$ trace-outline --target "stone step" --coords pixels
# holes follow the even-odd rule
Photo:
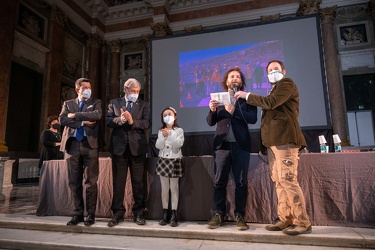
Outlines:
[[[181,222],[179,226],[174,228],[169,226],[160,226],[157,221],[152,221],[148,220],[146,226],[139,226],[129,220],[126,220],[115,227],[111,228],[107,227],[108,218],[97,218],[96,223],[90,227],[84,226],[82,222],[76,226],[66,226],[67,221],[69,221],[70,217],[55,216],[41,217],[30,215],[22,215],[0,214],[0,244],[1,248],[7,248],[13,244],[25,245],[32,244],[37,246],[42,243],[36,240],[33,241],[33,235],[41,231],[45,233],[54,233],[60,235],[65,235],[70,234],[74,235],[104,237],[109,239],[116,236],[133,237],[151,237],[166,240],[176,239],[214,241],[219,241],[225,244],[230,242],[245,243],[275,244],[331,247],[362,248],[375,248],[375,229],[325,226],[314,226],[311,234],[295,236],[290,236],[286,235],[281,232],[270,232],[264,229],[265,224],[248,223],[251,229],[244,231],[238,231],[234,223],[230,222],[217,229],[208,229],[205,222]],[[7,233],[14,236],[14,230],[20,235],[20,239],[4,238]],[[51,246],[56,247],[56,243],[50,242]],[[23,235],[30,231],[35,233]],[[87,244],[82,242],[83,245]]]

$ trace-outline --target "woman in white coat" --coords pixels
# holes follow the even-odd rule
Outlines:
[[[162,218],[159,223],[161,226],[170,223],[170,226],[174,227],[178,226],[177,211],[179,196],[179,178],[183,176],[184,173],[182,163],[182,155],[181,148],[184,142],[184,130],[177,125],[177,114],[175,109],[171,107],[166,107],[161,114],[161,118],[162,126],[158,133],[158,137],[155,145],[158,150],[159,148],[159,157],[156,168],[156,174],[160,176],[161,188],[161,195],[163,210]],[[169,189],[171,192],[171,214],[169,210]]]

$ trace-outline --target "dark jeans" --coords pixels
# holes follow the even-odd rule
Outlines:
[[[74,215],[82,216],[84,212],[83,189],[83,178],[86,186],[86,209],[89,214],[95,214],[97,201],[97,182],[99,173],[98,150],[89,147],[87,141],[80,142],[73,140],[66,154],[66,159],[68,170],[68,174],[69,186],[72,192],[74,203]]]
[[[130,173],[132,188],[133,197],[135,202],[132,209],[134,215],[142,214],[145,206],[144,203],[145,196],[144,183],[144,166],[146,158],[146,155],[144,154],[137,156],[133,156],[130,151],[129,145],[127,145],[126,149],[123,155],[112,155],[112,162],[113,184],[113,192],[112,209],[114,215],[123,216],[125,212],[124,201],[125,189],[127,177],[128,169],[130,169]]]
[[[215,160],[215,165],[214,200],[216,208],[216,212],[226,215],[226,206],[227,184],[231,172],[235,183],[235,207],[234,214],[244,216],[247,198],[248,186],[247,176],[250,157],[250,152],[242,150],[236,142],[229,143],[227,142],[222,145],[220,149],[216,150],[214,154]]]

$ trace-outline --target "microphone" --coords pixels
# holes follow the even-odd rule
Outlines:
[[[234,83],[233,82],[232,87],[234,91],[235,94],[238,90],[238,87],[236,83]]]

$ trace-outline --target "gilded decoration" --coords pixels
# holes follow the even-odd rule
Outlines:
[[[52,5],[51,15],[51,19],[52,21],[56,21],[58,23],[62,26],[64,26],[67,21],[67,15],[60,9],[55,5],[53,7]]]
[[[281,16],[279,12],[278,14],[263,16],[260,17],[260,21],[263,22],[268,22],[272,21],[279,20]]]
[[[122,46],[122,42],[118,39],[116,40],[115,40],[108,42],[110,49],[111,53],[119,53],[121,50]]]
[[[320,9],[319,13],[320,15],[321,23],[324,24],[331,23],[332,25],[336,17],[337,10],[337,6],[333,6],[328,8]]]
[[[172,31],[168,24],[165,22],[161,22],[159,23],[155,23],[151,25],[151,29],[153,30],[153,35],[156,37],[161,37],[169,35],[173,34],[172,33]]]
[[[296,13],[297,16],[303,16],[313,14],[317,14],[319,11],[320,5],[322,1],[320,0],[301,0],[300,3],[299,7]]]
[[[200,26],[186,27],[185,30],[188,34],[189,33],[198,32],[203,30],[203,29],[202,25],[198,25]]]

